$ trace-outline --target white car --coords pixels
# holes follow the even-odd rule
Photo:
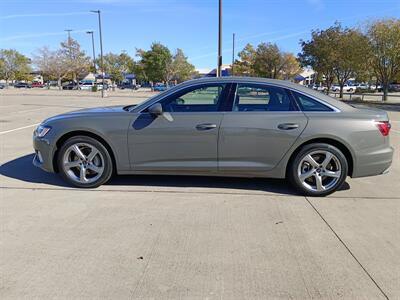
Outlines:
[[[93,86],[95,85],[94,82],[83,82],[79,83],[79,89],[82,90],[92,90]]]
[[[350,93],[351,93],[355,92],[356,88],[356,87],[351,85],[345,84],[343,87],[343,92]],[[340,86],[338,85],[333,85],[331,89],[334,92],[339,92],[340,90]]]
[[[355,87],[361,90],[367,90],[371,87],[367,84],[364,83],[360,84],[359,84]]]

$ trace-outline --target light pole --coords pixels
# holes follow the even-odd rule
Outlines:
[[[68,34],[68,47],[70,62],[71,65],[72,63],[72,57],[71,40],[71,31],[74,31],[71,29],[65,29],[64,32],[65,30]],[[73,85],[75,84],[74,80],[76,79],[73,77],[75,77],[74,73],[72,73],[72,77]]]
[[[231,71],[233,77],[234,75],[234,67],[235,51],[235,33],[233,33],[232,48],[232,62]]]
[[[97,13],[98,15],[99,32],[100,38],[100,60],[101,64],[102,82],[102,88],[101,95],[103,99],[104,97],[104,86],[105,88],[104,81],[104,73],[103,56],[103,52],[102,39],[101,20],[101,11],[99,10],[92,10],[89,12]]]
[[[68,34],[68,41],[69,41],[71,37],[70,36],[70,32],[74,30],[71,29],[65,29],[64,32],[65,30]]]
[[[95,54],[94,36],[94,31],[87,31],[86,33],[91,35],[92,45],[93,61],[94,70],[94,74],[96,74],[96,69]]]
[[[221,67],[222,69],[222,0],[219,0],[219,26],[218,45],[218,61],[217,72],[216,77],[220,77],[222,72]]]

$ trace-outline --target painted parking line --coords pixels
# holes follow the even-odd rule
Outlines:
[[[392,132],[400,134],[400,131],[399,130],[391,129],[391,133]]]
[[[0,132],[0,135],[2,135],[16,131],[21,130],[28,128],[34,127],[40,124],[41,123],[37,123],[33,124],[26,126],[21,127],[9,130]]]

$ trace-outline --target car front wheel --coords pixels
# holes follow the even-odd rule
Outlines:
[[[331,145],[323,143],[316,143],[304,146],[297,154],[291,163],[288,170],[288,177],[293,186],[300,192],[305,195],[312,196],[325,196],[331,194],[341,187],[347,177],[348,169],[348,164],[345,156],[339,149]]]
[[[63,179],[67,182],[77,187],[86,188],[95,188],[107,182],[111,177],[113,170],[113,166],[111,157],[104,145],[95,139],[85,136],[77,136],[69,139],[64,143],[60,149],[57,159],[58,163],[58,168]]]

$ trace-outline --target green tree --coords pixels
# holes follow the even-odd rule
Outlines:
[[[254,48],[251,44],[247,44],[244,48],[243,50],[238,53],[239,59],[234,61],[234,69],[235,75],[248,76],[255,76],[254,69],[253,69],[256,53],[255,49]]]
[[[175,53],[170,67],[171,67],[172,77],[173,79],[178,81],[179,82],[183,82],[183,81],[191,79],[191,78],[195,73],[195,67],[187,61],[187,57],[184,54],[182,50],[178,48]]]
[[[384,93],[383,100],[387,101],[388,87],[390,83],[398,78],[400,79],[400,19],[388,19],[374,22],[369,25],[367,29],[367,36],[369,40],[369,46],[371,55],[370,58],[371,65],[378,80],[383,86]]]
[[[236,75],[253,76],[263,77],[288,80],[300,72],[300,65],[296,58],[293,54],[281,51],[276,44],[266,43],[260,43],[255,50],[251,44],[247,44],[243,50],[239,54],[239,59],[235,61],[234,68]]]
[[[368,40],[362,33],[357,30],[349,28],[343,28],[338,22],[334,25],[323,31],[317,30],[312,32],[312,37],[311,41],[301,43],[303,52],[299,56],[300,61],[305,65],[311,65],[317,72],[321,72],[325,76],[327,85],[329,89],[335,77],[340,87],[340,97],[343,98],[343,86],[351,77],[362,77],[367,67],[368,55]]]
[[[281,74],[279,74],[280,79],[289,80],[293,79],[295,75],[296,75],[302,72],[301,66],[297,58],[291,53],[285,53],[282,55],[283,63],[281,70]]]
[[[31,62],[30,59],[25,56],[17,51],[13,49],[2,49],[0,52],[0,78],[5,79],[7,85],[10,80],[27,80],[31,79],[30,71],[32,71],[30,66]]]
[[[281,53],[277,45],[269,43],[262,43],[257,46],[253,68],[256,76],[261,77],[272,78],[276,79],[281,70],[282,65],[283,65]]]
[[[108,74],[109,74],[110,77],[113,83],[122,81],[124,77],[123,78],[123,74],[129,72],[130,69],[133,63],[133,59],[127,54],[125,53],[117,54],[109,53],[105,55],[104,55],[103,59],[104,63],[104,72]],[[101,63],[99,59],[98,60],[98,64],[101,68]]]
[[[311,66],[313,70],[317,72],[319,78],[324,78],[327,86],[327,91],[329,91],[335,78],[334,69],[335,66],[334,51],[332,44],[332,37],[331,37],[334,33],[331,27],[327,30],[313,30],[310,35],[312,36],[310,41],[300,41],[302,52],[298,55],[300,63],[304,66]]]
[[[148,80],[152,82],[168,82],[172,77],[171,70],[172,70],[171,66],[172,64],[173,58],[169,49],[165,46],[160,43],[152,43],[150,50],[147,51],[140,49],[137,50],[137,54],[140,58],[140,65],[143,73]]]
[[[340,98],[343,98],[343,86],[349,79],[363,73],[367,66],[368,48],[368,40],[363,34],[356,30],[347,28],[343,29],[339,24],[334,27],[335,32],[333,41],[334,57],[334,72],[340,88]]]

